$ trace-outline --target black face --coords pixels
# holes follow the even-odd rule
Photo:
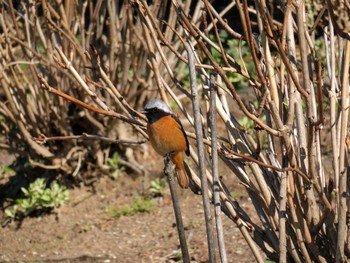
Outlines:
[[[157,108],[150,108],[152,109],[148,109],[144,110],[144,112],[147,118],[149,123],[151,124],[156,121],[162,118],[163,117],[170,115],[172,115]]]

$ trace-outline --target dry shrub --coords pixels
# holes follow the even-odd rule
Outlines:
[[[198,84],[200,91],[202,122],[206,147],[211,145],[210,119],[206,122],[209,111],[209,93],[218,90],[218,94],[212,93],[216,103],[215,110],[227,130],[220,135],[214,149],[218,150],[219,156],[245,186],[261,222],[252,222],[226,190],[224,180],[214,183],[211,172],[217,168],[207,166],[207,177],[210,185],[217,185],[222,209],[237,225],[250,246],[257,260],[261,262],[265,256],[280,262],[345,261],[349,254],[348,212],[347,198],[349,74],[350,47],[348,22],[340,17],[349,13],[349,2],[304,3],[300,1],[268,5],[262,0],[237,2],[229,3],[235,22],[225,18],[226,9],[217,12],[208,1],[188,1],[184,4],[177,1],[152,1],[133,0],[128,2],[110,1],[82,1],[78,4],[72,1],[19,2],[15,7],[12,2],[3,1],[0,18],[1,34],[1,125],[3,134],[1,147],[27,158],[33,165],[51,169],[59,169],[72,173],[91,160],[96,160],[99,167],[107,161],[111,145],[117,145],[120,151],[125,151],[130,166],[140,170],[133,158],[130,145],[110,142],[105,138],[131,140],[137,143],[147,137],[144,131],[145,118],[138,112],[146,99],[157,96],[179,107],[188,121],[188,126],[199,127],[194,123],[192,108],[182,106],[187,102],[196,100],[182,84],[188,82],[187,60],[193,55],[198,78],[190,74],[192,85]],[[235,88],[244,83],[254,100],[247,102]],[[105,142],[90,139],[82,133],[104,137]],[[245,126],[239,125],[239,116],[245,116]],[[193,173],[193,180],[201,187],[200,178]],[[199,163],[196,151],[192,150],[193,161]],[[221,29],[227,33],[226,40],[222,42]],[[72,135],[78,135],[83,141],[72,140]],[[188,137],[198,139],[194,133],[188,132]],[[65,140],[58,140],[52,136],[64,136]],[[240,113],[232,110],[234,104]]]

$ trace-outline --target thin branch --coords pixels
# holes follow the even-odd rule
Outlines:
[[[350,93],[349,86],[349,77],[350,57],[350,41],[347,41],[346,46],[344,59],[342,85],[342,100],[341,109],[342,115],[341,119],[340,134],[339,160],[339,169],[340,173],[339,182],[339,215],[337,243],[336,258],[336,262],[345,262],[345,255],[344,251],[345,245],[345,240],[347,232],[346,230],[347,200],[347,183],[348,177],[347,170],[349,170],[345,167],[346,145],[346,141],[349,110],[349,97]]]
[[[219,251],[222,263],[227,263],[227,256],[225,246],[221,216],[221,208],[220,210],[221,205],[219,191],[220,193],[219,183],[218,164],[217,141],[217,134],[216,111],[216,99],[217,89],[215,85],[215,75],[211,74],[210,77],[210,128],[211,139],[212,145],[211,150],[212,164],[211,162],[213,177],[213,192],[214,208],[218,241]]]
[[[79,100],[54,88],[49,85],[45,79],[42,74],[38,74],[37,76],[41,82],[42,83],[42,87],[48,91],[49,92],[61,97],[78,105],[90,111],[119,119],[128,123],[137,125],[141,126],[145,126],[145,124],[134,119],[132,119],[128,118],[121,114],[114,112],[110,110],[109,111],[102,109],[94,107]],[[145,138],[149,138],[148,137],[145,132],[143,135]]]
[[[250,162],[253,162],[259,165],[260,166],[278,171],[278,172],[282,172],[291,171],[296,173],[299,175],[308,182],[311,183],[313,182],[308,178],[306,174],[303,173],[303,172],[296,168],[290,167],[282,168],[264,163],[251,157],[244,154],[239,153],[227,148],[228,147],[222,146],[221,151],[226,157],[231,159],[233,160],[237,160],[237,158],[231,157],[226,153],[228,153],[233,155],[244,159]]]
[[[50,141],[63,140],[80,140],[78,139],[87,140],[98,140],[105,141],[111,143],[118,144],[135,145],[139,145],[144,143],[148,141],[149,140],[134,141],[130,140],[116,139],[112,139],[107,137],[96,135],[92,135],[85,133],[81,135],[61,136],[57,136],[47,137],[43,134],[39,134],[39,137],[33,137],[33,140],[37,142],[39,144],[45,144]]]
[[[180,245],[182,253],[182,258],[184,263],[190,263],[190,258],[187,245],[184,227],[181,213],[181,209],[179,203],[179,199],[176,191],[176,187],[174,179],[174,167],[171,162],[169,156],[164,157],[164,166],[165,164],[164,173],[168,182],[171,194],[173,207],[175,216],[177,229],[180,242]]]
[[[287,180],[288,172],[285,172],[280,174],[281,178],[280,188],[279,213],[279,262],[282,263],[286,263],[287,261],[287,237],[286,232],[287,210]]]
[[[194,114],[194,120],[197,142],[197,150],[199,158],[199,167],[201,180],[201,184],[203,204],[204,209],[206,226],[207,236],[209,255],[209,263],[215,263],[215,249],[213,232],[212,221],[212,217],[210,211],[210,204],[208,190],[208,186],[205,165],[205,159],[203,139],[203,135],[201,118],[199,106],[198,90],[196,84],[196,73],[194,65],[194,59],[193,50],[190,43],[189,38],[185,43],[186,50],[188,55],[190,79],[191,92],[192,98],[192,102]]]
[[[108,111],[110,110],[108,106],[93,92],[91,91],[89,87],[79,74],[65,55],[61,49],[57,47],[56,50],[60,56],[63,61],[62,66],[70,71],[71,73],[85,91],[92,99],[95,103],[101,107],[104,111]],[[61,63],[55,56],[54,58],[57,63]]]

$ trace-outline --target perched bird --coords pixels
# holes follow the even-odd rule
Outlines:
[[[169,154],[172,162],[174,163],[178,182],[182,188],[188,188],[189,184],[189,179],[185,169],[183,151],[189,156],[189,143],[181,122],[166,104],[166,103],[159,99],[149,100],[144,107],[144,113],[148,119],[147,130],[151,144],[157,153],[163,156]]]

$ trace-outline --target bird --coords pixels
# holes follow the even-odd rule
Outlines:
[[[152,99],[145,104],[143,111],[147,118],[147,132],[152,146],[157,153],[165,158],[168,154],[175,167],[175,169],[178,183],[181,188],[189,188],[189,179],[185,169],[184,158],[184,151],[188,157],[190,152],[188,139],[179,118],[175,115],[165,102],[159,99]]]

